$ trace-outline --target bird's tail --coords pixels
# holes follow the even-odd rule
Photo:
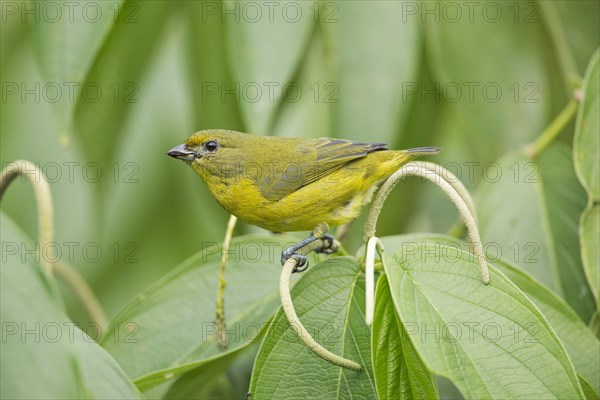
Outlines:
[[[413,148],[404,150],[405,152],[410,154],[413,156],[421,156],[439,154],[442,149],[443,148],[435,147],[419,147],[417,148]]]

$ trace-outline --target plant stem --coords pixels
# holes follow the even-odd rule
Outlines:
[[[532,158],[536,158],[553,142],[566,126],[575,116],[578,106],[578,100],[572,99],[566,106],[542,133],[537,138],[534,142],[525,146],[524,150],[525,154]]]
[[[237,221],[237,216],[231,215],[228,222],[225,236],[222,247],[218,290],[217,294],[216,317],[215,321],[217,342],[218,346],[222,349],[227,348],[226,326],[225,321],[224,298],[224,293],[226,285],[225,272],[225,268],[228,257],[229,249],[233,234]]]

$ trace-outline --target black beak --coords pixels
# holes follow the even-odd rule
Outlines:
[[[180,145],[175,147],[169,150],[167,153],[169,156],[185,161],[193,161],[196,157],[197,156],[195,152],[189,149],[183,144]]]

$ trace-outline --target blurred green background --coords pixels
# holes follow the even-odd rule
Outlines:
[[[116,314],[130,299],[207,243],[222,241],[228,215],[220,208],[191,169],[165,155],[167,150],[200,129],[221,128],[271,135],[342,138],[390,143],[392,149],[434,145],[445,148],[441,155],[431,160],[446,166],[474,191],[482,181],[492,182],[497,158],[534,140],[569,101],[600,41],[599,1],[518,1],[430,2],[408,1],[276,1],[272,2],[168,1],[108,1],[72,2],[71,8],[60,2],[2,2],[1,47],[2,104],[0,119],[2,165],[19,158],[38,163],[50,180],[55,203],[56,241],[61,244],[64,259],[77,267],[95,291],[110,318]],[[384,208],[377,233],[386,234],[423,231],[446,232],[458,221],[453,205],[434,187],[413,179],[397,187]],[[30,186],[14,184],[2,202],[2,211],[11,216],[32,239],[37,235],[36,209]],[[347,247],[354,251],[360,244],[364,216],[354,223]],[[75,321],[85,322],[88,318],[66,290],[66,303]],[[559,138],[568,145],[572,144],[573,122]],[[590,317],[594,307],[591,303],[577,310],[584,319]],[[235,235],[259,230],[240,223]],[[525,175],[528,171],[525,163],[516,167]],[[502,166],[504,177],[515,172]],[[503,249],[514,243],[507,237]]]

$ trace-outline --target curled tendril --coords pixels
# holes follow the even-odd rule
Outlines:
[[[0,175],[0,201],[11,182],[18,176],[25,176],[33,186],[38,212],[38,239],[41,249],[54,242],[54,217],[52,197],[49,185],[40,169],[34,164],[26,160],[18,160],[8,164],[2,171]],[[68,285],[78,298],[92,320],[98,324],[101,332],[108,332],[108,321],[106,315],[90,287],[77,271],[68,264],[58,261],[54,255],[41,250],[41,263],[44,270],[48,275],[55,275]]]
[[[11,182],[18,176],[25,176],[29,181],[33,188],[38,210],[38,238],[41,249],[54,241],[54,230],[53,217],[54,215],[52,197],[49,185],[42,172],[37,166],[30,162],[25,160],[17,160],[7,165],[2,171],[0,179],[0,201]],[[54,257],[50,257],[46,252],[42,252],[40,260],[45,271],[50,275],[53,273],[53,261]]]
[[[478,262],[482,280],[485,284],[489,284],[489,272],[485,258],[481,241],[474,214],[475,210],[473,200],[464,187],[452,173],[442,167],[432,163],[417,161],[406,164],[388,178],[379,191],[371,208],[365,228],[365,242],[375,236],[376,224],[384,202],[391,191],[398,181],[406,176],[410,175],[419,176],[427,179],[439,186],[448,196],[455,205],[459,211],[467,228],[470,240],[473,246],[474,252]],[[448,177],[452,182],[445,180],[444,175]]]
[[[375,282],[374,284],[375,264],[375,252],[376,250],[383,264],[384,262],[384,248],[382,243],[377,237],[373,236],[367,241],[365,272],[365,292],[366,300],[365,305],[366,309],[365,318],[367,324],[371,325],[373,321],[374,310]]]
[[[476,223],[477,219],[475,204],[469,192],[456,175],[455,175],[447,169],[438,164],[425,161],[413,161],[412,164],[422,167],[439,175],[441,179],[447,181],[456,191],[466,204]]]
[[[484,284],[489,284],[489,272],[475,218],[475,205],[470,195],[464,186],[455,175],[443,167],[433,163],[420,161],[415,161],[406,164],[389,177],[378,192],[369,214],[365,229],[365,241],[367,242],[366,263],[366,323],[371,325],[374,311],[374,272],[375,250],[377,249],[380,259],[384,262],[383,252],[384,250],[380,240],[375,235],[377,221],[385,200],[398,181],[408,175],[420,176],[429,180],[441,188],[448,196],[458,209],[467,228],[479,266],[481,277]]]
[[[297,260],[293,258],[289,258],[283,266],[280,281],[280,293],[283,310],[292,328],[305,345],[313,351],[318,356],[331,363],[341,367],[357,371],[361,371],[361,366],[357,363],[351,360],[344,358],[333,353],[321,346],[310,334],[303,325],[297,315],[291,298],[290,287],[290,279],[296,265]]]

